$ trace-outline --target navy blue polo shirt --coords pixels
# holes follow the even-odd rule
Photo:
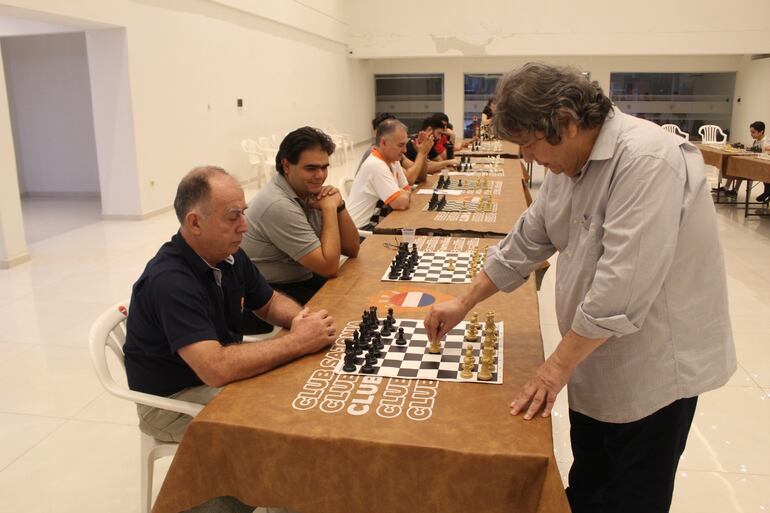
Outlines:
[[[214,271],[187,243],[178,232],[169,242],[165,243],[147,265],[142,275],[133,287],[127,323],[127,334],[124,349],[127,378],[130,389],[157,395],[168,396],[183,389],[204,384],[177,353],[179,349],[189,344],[205,340],[217,340],[223,345],[240,342],[242,338],[241,322],[243,309],[259,309],[272,298],[273,290],[241,248],[231,257],[215,266],[221,273]]]

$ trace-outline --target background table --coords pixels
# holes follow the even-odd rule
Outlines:
[[[499,155],[505,158],[511,158],[515,159],[519,158],[520,150],[519,145],[508,141],[502,141],[501,151],[482,150],[472,151],[468,149],[459,150],[454,152],[454,156],[458,157],[461,156],[490,156]]]
[[[736,156],[729,159],[727,164],[726,173],[729,176],[746,180],[746,193],[744,213],[745,217],[752,216],[757,216],[764,217],[770,215],[766,208],[749,214],[749,208],[752,184],[753,181],[766,182],[770,182],[770,159],[764,157],[760,157],[755,154],[752,156]]]
[[[502,164],[504,171],[504,176],[489,176],[488,181],[503,181],[502,195],[492,197],[497,204],[497,213],[495,221],[475,220],[472,212],[469,220],[436,220],[438,212],[424,210],[431,196],[416,193],[421,189],[432,188],[438,180],[438,175],[430,175],[425,183],[412,193],[409,209],[402,211],[394,211],[379,222],[374,231],[381,234],[399,234],[402,228],[409,227],[417,229],[419,234],[466,234],[478,236],[507,234],[521,214],[528,206],[525,190],[526,186],[522,180],[522,163],[517,159],[503,159]],[[462,201],[463,197],[468,198],[474,196],[470,194],[461,196],[447,196],[448,200],[452,199]],[[453,181],[462,177],[452,176]],[[468,177],[474,180],[478,177]]]
[[[192,422],[178,450],[154,508],[154,513],[171,513],[191,507],[213,496],[233,495],[250,504],[288,507],[304,513],[410,513],[421,512],[464,513],[481,510],[486,513],[567,513],[569,509],[553,453],[550,418],[528,421],[509,415],[509,402],[543,360],[535,289],[532,281],[511,294],[498,294],[477,306],[483,320],[486,310],[495,310],[497,321],[504,320],[504,381],[502,385],[411,380],[333,374],[333,369],[345,349],[337,347],[301,359],[257,377],[227,386]],[[362,244],[360,256],[345,263],[338,278],[331,280],[308,304],[313,308],[325,307],[336,318],[338,327],[351,320],[359,319],[363,308],[378,304],[381,312],[392,303],[397,318],[425,318],[430,300],[442,301],[458,294],[466,285],[380,282],[381,276],[396,251],[382,245],[393,239],[374,235]],[[425,304],[417,307],[398,306],[405,292],[421,294]]]

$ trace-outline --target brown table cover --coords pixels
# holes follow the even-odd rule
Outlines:
[[[701,151],[705,164],[714,166],[719,170],[720,176],[725,177],[728,169],[728,161],[733,157],[753,155],[751,152],[730,148],[732,147],[716,147],[711,145],[699,144],[694,145]]]
[[[153,509],[154,513],[183,511],[215,496],[233,495],[248,504],[287,507],[303,513],[413,513],[417,512],[556,513],[570,511],[553,455],[550,419],[526,421],[509,415],[509,402],[543,360],[535,289],[533,281],[511,294],[497,294],[477,307],[483,319],[487,309],[496,311],[496,320],[504,322],[504,381],[502,385],[382,378],[371,376],[335,375],[333,369],[345,348],[338,345],[317,355],[310,355],[265,374],[227,386],[191,423],[173,462]],[[340,328],[348,321],[359,319],[363,308],[378,304],[381,312],[393,303],[396,317],[423,319],[430,305],[412,308],[398,306],[398,296],[408,290],[444,301],[470,285],[380,282],[380,278],[396,250],[383,246],[393,238],[375,235],[364,241],[359,258],[349,260],[334,279],[315,296],[309,306],[328,309]],[[482,248],[493,241],[481,240]]]
[[[430,195],[413,193],[409,209],[402,211],[393,211],[375,227],[375,233],[400,234],[401,229],[407,227],[416,228],[419,233],[470,234],[480,236],[489,235],[506,235],[527,206],[522,184],[522,169],[520,160],[504,159],[502,163],[504,176],[488,176],[490,182],[503,181],[502,194],[492,198],[497,204],[497,214],[494,221],[482,220],[474,220],[471,213],[471,220],[461,221],[436,220],[437,212],[423,210],[430,200]],[[438,175],[431,175],[420,188],[432,188],[438,179]],[[463,196],[448,196],[447,199],[462,201]],[[467,194],[468,199],[475,195]],[[455,180],[461,177],[451,177]]]
[[[727,164],[726,173],[728,176],[756,181],[766,182],[770,182],[770,159],[762,158],[755,156],[737,156],[729,159]]]

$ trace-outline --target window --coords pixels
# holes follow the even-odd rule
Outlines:
[[[732,110],[732,99],[735,83],[735,73],[612,73],[610,80],[610,95],[612,100],[623,112],[652,121],[658,124],[675,124],[683,131],[689,133],[691,140],[699,138],[697,131],[702,125],[711,124],[720,126],[725,132],[729,132]]]
[[[400,74],[398,75],[375,75],[376,90],[375,95],[375,114],[386,112],[392,113],[408,127],[409,133],[417,132],[421,127],[423,119],[435,113],[444,111],[444,74]]]
[[[488,100],[494,96],[498,82],[502,75],[500,74],[472,74],[466,73],[464,76],[464,121],[463,119],[464,138],[469,138],[473,136],[474,116],[476,121],[480,120],[481,114]]]

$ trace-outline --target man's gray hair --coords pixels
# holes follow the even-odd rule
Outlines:
[[[520,68],[505,75],[498,85],[495,101],[496,105],[495,115],[492,119],[497,133],[501,138],[509,140],[520,136],[522,132],[532,133],[536,131],[543,132],[547,141],[554,145],[560,143],[562,132],[572,120],[581,128],[590,129],[601,125],[612,109],[612,102],[603,92],[598,82],[589,80],[578,71],[568,67],[560,67],[539,63],[528,63]]]
[[[214,175],[221,175],[230,176],[224,169],[214,166],[201,166],[193,169],[185,175],[179,183],[174,203],[175,212],[180,224],[184,224],[184,220],[187,214],[199,206],[208,202],[211,190],[210,181],[210,177]]]
[[[400,129],[407,131],[406,125],[400,121],[396,119],[388,119],[381,122],[377,127],[375,137],[375,141],[377,145],[379,145],[383,137],[390,135],[394,133]]]

